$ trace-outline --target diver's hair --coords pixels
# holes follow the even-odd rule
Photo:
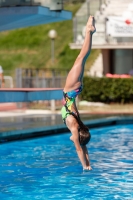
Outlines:
[[[80,145],[84,146],[85,145],[90,141],[91,137],[91,135],[87,126],[84,125],[79,116],[76,116],[73,112],[72,114],[77,121],[79,125],[78,131],[79,133],[79,139]]]
[[[89,130],[86,131],[79,128],[79,139],[80,145],[84,146],[85,145],[89,142],[91,138],[91,134],[90,134]]]
[[[73,116],[76,120],[79,125],[79,126],[82,130],[87,131],[88,129],[88,127],[84,125],[79,116],[78,116],[74,113],[71,112],[71,116],[72,114]]]

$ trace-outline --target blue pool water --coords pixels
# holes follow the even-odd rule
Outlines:
[[[87,199],[96,200],[133,200],[133,125],[128,125],[124,126],[113,126],[91,130],[92,139],[88,147],[93,171],[83,172],[81,165],[79,161],[74,147],[72,143],[69,139],[70,133],[51,136],[29,140],[12,142],[10,143],[1,144],[0,149],[1,154],[0,159],[0,199],[3,200],[53,200],[89,200]]]

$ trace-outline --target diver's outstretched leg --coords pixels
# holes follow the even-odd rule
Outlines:
[[[90,16],[87,23],[86,27],[86,31],[85,38],[82,48],[78,56],[75,61],[74,65],[73,66],[68,74],[66,81],[65,88],[64,86],[64,91],[67,92],[71,90],[76,89],[82,84],[82,82],[84,71],[84,66],[88,56],[89,56],[91,50],[92,40],[92,36],[95,31],[96,31],[95,26],[95,21],[93,16]]]

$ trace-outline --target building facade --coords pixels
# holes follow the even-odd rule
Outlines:
[[[84,2],[84,7],[82,7],[80,11],[76,16],[74,20],[74,41],[70,45],[70,49],[81,49],[84,39],[85,29],[85,25],[89,14],[94,15],[96,20],[96,25],[97,31],[93,37],[92,49],[100,49],[102,56],[102,74],[105,75],[108,73],[115,74],[129,74],[133,69],[133,1],[131,0],[123,1],[125,0],[115,0],[105,1],[97,5],[97,2],[102,2],[100,1],[94,0],[89,2],[89,6],[88,5],[88,1],[86,1],[86,6]],[[85,14],[85,9],[89,7],[89,9]]]

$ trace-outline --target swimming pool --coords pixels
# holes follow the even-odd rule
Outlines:
[[[120,200],[133,200],[133,125],[118,125],[116,126],[111,126],[91,130],[92,139],[89,145],[88,145],[92,169],[92,171],[84,172],[83,171],[72,143],[69,139],[70,133],[38,138],[29,140],[19,141],[1,144],[0,169],[0,196],[1,200],[46,200],[52,199],[61,200],[89,200],[87,199],[96,200],[111,200],[115,199]]]

